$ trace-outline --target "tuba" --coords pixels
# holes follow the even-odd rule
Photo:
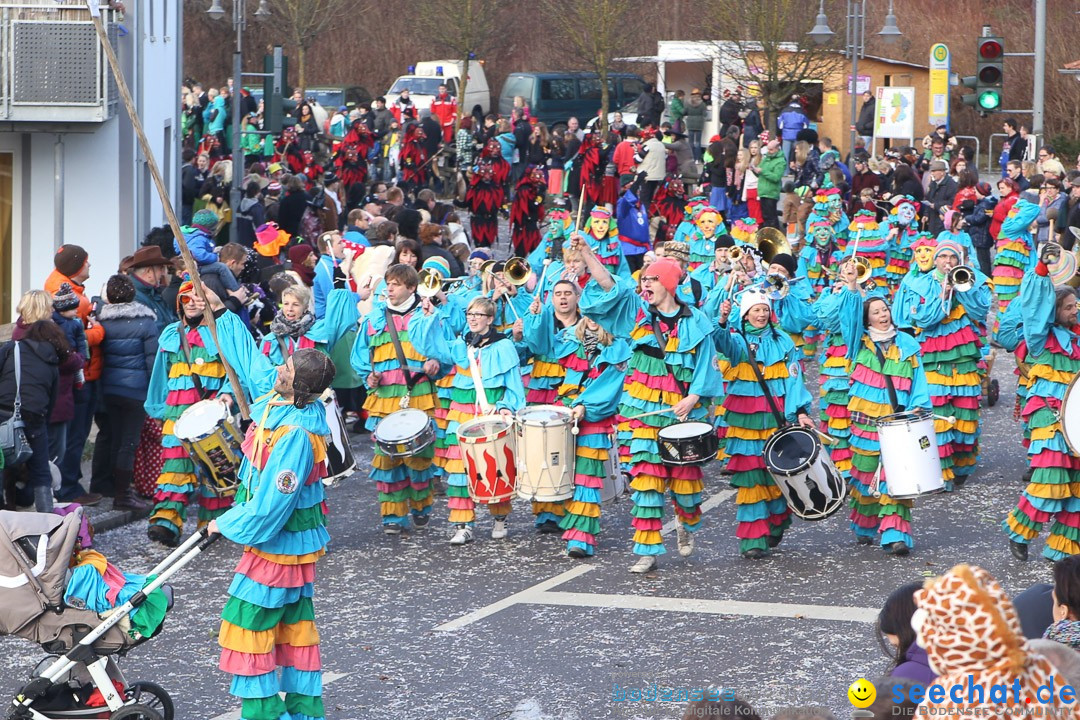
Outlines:
[[[762,227],[755,234],[755,240],[758,250],[766,264],[770,263],[775,255],[782,253],[792,254],[792,248],[787,238],[786,234],[775,228],[769,227]]]

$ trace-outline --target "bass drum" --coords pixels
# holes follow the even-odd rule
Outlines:
[[[1067,444],[1074,455],[1080,455],[1080,385],[1078,381],[1080,375],[1076,375],[1067,387],[1060,407],[1059,415],[1062,432]]]
[[[802,427],[790,426],[775,432],[765,444],[764,455],[767,469],[779,488],[793,514],[805,520],[814,521],[825,519],[843,507],[846,494],[846,485],[814,431]]]
[[[334,393],[331,391],[320,398],[325,408],[327,423],[330,429],[330,436],[327,445],[327,475],[323,480],[324,484],[331,485],[337,480],[346,478],[355,471],[356,463],[348,439],[347,430],[342,418],[341,410]]]

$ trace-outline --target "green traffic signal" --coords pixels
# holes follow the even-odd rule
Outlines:
[[[978,104],[981,109],[987,111],[994,111],[1000,108],[1002,103],[1001,94],[997,91],[990,90],[982,92],[978,96]]]

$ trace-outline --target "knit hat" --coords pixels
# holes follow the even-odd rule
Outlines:
[[[769,143],[771,139],[771,136],[768,130],[766,130],[759,134],[758,138],[760,145],[765,145]]]
[[[218,215],[211,210],[204,208],[195,213],[191,221],[191,226],[211,233],[216,227],[219,221]]]
[[[105,289],[106,301],[111,304],[115,304],[126,303],[134,301],[136,295],[134,285],[132,281],[127,275],[118,274],[110,277],[107,282]]]
[[[86,250],[77,245],[65,244],[59,248],[54,256],[54,267],[64,276],[71,277],[79,273],[85,265],[88,259],[88,254]]]
[[[69,283],[63,282],[53,296],[52,306],[55,311],[60,312],[76,309],[79,307],[80,300]]]
[[[421,269],[431,270],[437,272],[445,279],[450,277],[450,266],[447,260],[438,255],[427,258],[422,265]]]
[[[770,264],[777,264],[784,268],[788,273],[789,278],[795,277],[797,272],[797,263],[795,259],[792,255],[785,253],[778,253],[771,259]]]
[[[733,238],[729,235],[726,234],[716,239],[715,247],[726,248],[731,248],[735,246],[735,242]]]
[[[678,261],[689,262],[690,249],[688,243],[677,241],[669,241],[664,244],[664,249],[665,257]]]
[[[772,311],[772,303],[769,297],[763,290],[756,288],[751,288],[741,294],[739,301],[739,309],[740,319],[744,320],[747,314],[751,308],[757,305],[764,304]]]
[[[682,276],[683,272],[677,261],[669,257],[663,257],[648,266],[647,273],[654,275],[658,278],[660,283],[671,295],[675,295]]]
[[[976,191],[984,197],[989,197],[992,193],[992,189],[990,184],[985,182],[979,182],[976,186]]]
[[[941,255],[946,252],[952,252],[957,258],[959,260],[963,258],[963,251],[960,245],[956,242],[949,240],[944,240],[938,242],[934,255],[935,260]]]
[[[469,256],[468,260],[476,259],[480,259],[486,261],[491,259],[491,254],[487,250],[481,249],[477,249],[472,251]]]

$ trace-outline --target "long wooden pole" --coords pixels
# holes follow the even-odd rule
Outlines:
[[[243,388],[235,371],[226,358],[217,334],[216,321],[199,274],[197,264],[191,254],[172,206],[168,192],[147,139],[113,48],[105,32],[96,4],[99,0],[86,0],[97,35],[105,53],[119,92],[145,157],[170,227],[177,242],[186,267],[190,275],[196,293],[206,306],[204,317],[227,377],[234,391],[234,397],[243,418],[250,419],[250,412]],[[242,168],[233,167],[233,172],[241,172]]]

